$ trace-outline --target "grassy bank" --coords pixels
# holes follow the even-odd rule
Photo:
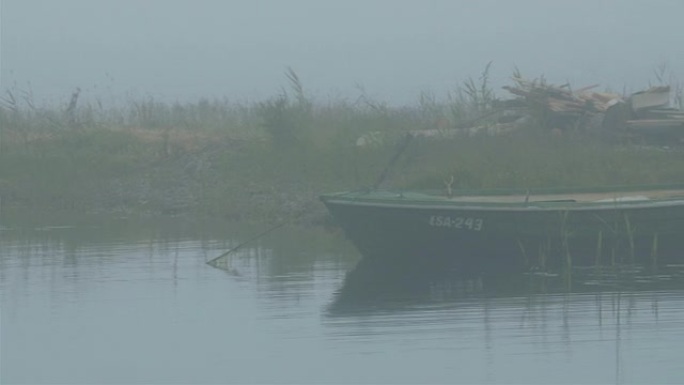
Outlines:
[[[414,106],[395,108],[362,96],[353,103],[343,100],[319,102],[308,99],[294,71],[288,73],[291,88],[265,101],[248,104],[219,100],[201,100],[196,103],[166,104],[152,100],[134,101],[123,107],[107,108],[97,103],[78,105],[78,93],[66,108],[39,108],[29,102],[22,104],[10,90],[0,111],[0,189],[1,205],[48,210],[100,212],[128,215],[197,215],[256,221],[277,221],[309,209],[311,221],[324,214],[315,197],[322,192],[372,186],[394,153],[403,135],[410,130],[426,129],[441,130],[456,127],[491,109],[494,97],[486,87],[464,87],[441,102],[426,94],[420,96]],[[387,187],[443,189],[450,182],[452,189],[611,185],[684,182],[684,152],[660,147],[602,142],[591,132],[549,130],[532,122],[523,130],[498,136],[462,134],[449,139],[416,138],[391,171]],[[370,144],[358,147],[357,138],[372,132]]]

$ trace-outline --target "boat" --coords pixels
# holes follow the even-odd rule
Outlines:
[[[424,264],[434,261],[456,261],[465,266],[470,264],[535,269],[572,265],[598,265],[641,262],[660,263],[684,263],[684,184],[676,185],[606,187],[590,189],[503,190],[461,191],[448,197],[445,193],[409,191],[388,191],[371,189],[324,194],[320,198],[334,218],[364,257],[417,260]]]

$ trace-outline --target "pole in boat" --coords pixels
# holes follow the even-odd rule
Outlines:
[[[250,238],[225,252],[222,254],[206,262],[208,264],[214,267],[218,267],[216,262],[220,259],[225,257],[241,248],[246,245],[284,226],[293,222],[309,211],[310,207],[313,202],[310,202],[304,206],[299,213],[288,219],[284,220],[280,223],[276,225],[271,227],[255,236]]]
[[[288,220],[286,220],[247,240],[230,249],[222,254],[206,262],[208,264],[214,267],[217,267],[217,261],[229,255],[243,246],[264,236],[276,230],[297,219],[307,211],[308,204],[299,214]],[[372,188],[377,189],[386,178],[390,169],[391,169],[399,158],[401,154],[405,151],[413,137],[412,133],[407,133],[400,145],[398,150],[383,171]]]
[[[232,248],[220,255],[206,262],[208,265],[216,266],[216,261],[222,258],[227,256],[233,252],[239,249],[245,245],[266,235],[277,229],[286,225],[290,221],[285,221],[272,227],[261,233],[243,242]]]
[[[406,149],[413,138],[413,136],[410,132],[406,134],[403,140],[400,144],[399,148],[392,158],[388,164],[383,170],[381,174],[373,186],[373,190],[377,190],[382,183],[386,178],[390,170],[394,165],[397,161],[401,155]]]

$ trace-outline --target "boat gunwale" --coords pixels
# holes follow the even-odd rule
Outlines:
[[[523,211],[527,212],[534,211],[588,211],[609,210],[632,209],[632,210],[679,206],[684,207],[684,198],[676,200],[642,201],[638,202],[619,202],[615,204],[611,202],[592,203],[563,202],[565,205],[540,205],[532,203],[488,203],[474,204],[471,202],[445,202],[442,204],[435,204],[435,202],[396,202],[392,203],[384,202],[377,202],[354,200],[338,200],[332,199],[323,201],[326,203],[331,203],[339,205],[354,206],[379,207],[387,208],[453,210],[457,209],[465,211]]]
[[[646,209],[684,206],[684,185],[670,185],[666,186],[629,186],[629,188],[597,189],[574,189],[537,191],[533,196],[530,191],[523,195],[517,190],[517,194],[511,193],[516,190],[509,190],[509,195],[497,190],[480,191],[480,194],[459,194],[452,197],[432,195],[418,192],[376,191],[351,191],[320,195],[320,199],[325,203],[329,203],[358,206],[397,208],[446,209],[498,211],[574,211],[630,209]],[[573,197],[578,198],[582,195],[588,196],[592,194],[604,199],[594,200],[586,200],[568,199]],[[509,200],[491,201],[496,198],[506,198]],[[614,195],[612,200],[610,194],[622,194],[618,197]],[[537,200],[529,200],[530,196]],[[545,200],[538,200],[541,196]],[[555,197],[565,199],[551,199]],[[491,194],[494,191],[500,194]],[[651,197],[646,196],[650,193]]]

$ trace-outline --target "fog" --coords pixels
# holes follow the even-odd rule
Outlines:
[[[200,97],[225,97],[236,100],[254,100],[271,96],[287,83],[283,73],[288,66],[296,70],[309,94],[319,98],[355,98],[364,90],[370,96],[395,104],[414,103],[421,91],[430,91],[441,97],[469,76],[476,76],[492,60],[492,82],[497,88],[505,83],[516,66],[529,78],[544,74],[551,81],[583,85],[597,83],[618,91],[638,89],[655,81],[654,70],[665,64],[672,73],[684,78],[683,31],[684,1],[641,1],[462,1],[356,0],[334,1],[306,0],[235,1],[213,0],[1,0],[0,88],[31,89],[37,101],[67,100],[74,87],[82,87],[85,97],[95,96],[110,100],[152,96],[164,100],[194,100]]]

